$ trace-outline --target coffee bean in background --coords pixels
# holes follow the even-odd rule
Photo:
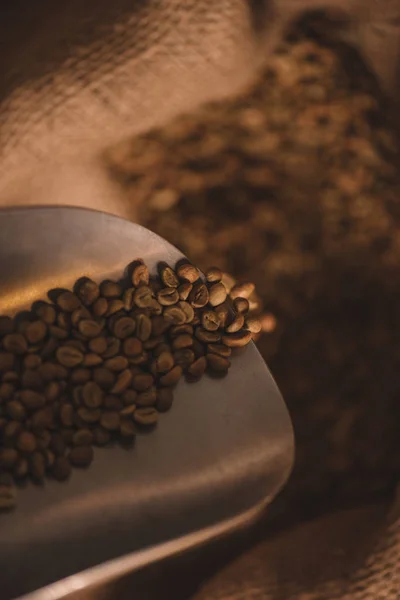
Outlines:
[[[12,509],[17,502],[13,486],[29,479],[41,485],[47,476],[59,481],[67,481],[73,468],[87,468],[95,458],[93,446],[105,446],[115,441],[131,445],[142,430],[156,427],[160,415],[173,406],[174,389],[182,377],[193,384],[207,372],[215,376],[225,376],[231,366],[231,349],[245,346],[261,331],[261,325],[255,316],[247,318],[251,304],[245,299],[255,291],[252,284],[235,285],[231,294],[222,281],[223,273],[214,267],[207,272],[204,283],[198,269],[187,261],[181,262],[173,269],[170,265],[160,264],[158,277],[151,278],[147,267],[140,259],[129,266],[130,280],[94,282],[87,278],[78,279],[73,290],[51,290],[48,294],[50,302],[36,301],[31,310],[12,318],[0,317],[0,509]]]

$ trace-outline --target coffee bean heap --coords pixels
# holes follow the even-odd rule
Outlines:
[[[51,290],[48,295],[50,302],[36,302],[30,311],[13,318],[2,316],[0,322],[0,508],[11,508],[16,502],[11,482],[24,482],[28,477],[40,484],[47,474],[60,482],[69,478],[72,467],[87,467],[93,459],[93,446],[104,446],[115,440],[129,444],[142,429],[153,427],[161,413],[171,409],[174,388],[183,375],[189,383],[198,381],[206,371],[221,377],[228,372],[232,350],[245,346],[260,329],[259,321],[247,315],[249,308],[248,298],[254,290],[253,284],[235,285],[228,294],[222,281],[222,272],[216,268],[208,269],[204,282],[197,268],[186,262],[179,262],[175,270],[165,264],[159,265],[159,277],[151,278],[147,266],[140,260],[128,266],[128,277],[120,282],[104,281],[99,285],[86,277],[77,281],[73,290]]]

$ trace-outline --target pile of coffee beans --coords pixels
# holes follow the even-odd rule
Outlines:
[[[51,290],[48,294],[49,302],[37,301],[29,311],[13,317],[0,316],[0,508],[7,509],[15,505],[14,484],[29,478],[40,484],[47,475],[59,481],[67,480],[73,467],[87,467],[93,459],[93,446],[105,446],[114,440],[131,445],[138,431],[155,426],[160,414],[172,408],[174,387],[183,376],[189,382],[196,382],[207,372],[219,376],[225,375],[231,366],[230,357],[233,350],[245,346],[261,328],[259,321],[249,316],[249,297],[254,291],[253,283],[237,284],[228,292],[222,281],[222,271],[211,267],[202,279],[197,268],[187,262],[179,262],[174,269],[166,264],[159,264],[159,276],[152,278],[144,261],[136,261],[127,268],[127,276],[119,282],[106,280],[99,284],[87,278],[78,279],[73,290]]]

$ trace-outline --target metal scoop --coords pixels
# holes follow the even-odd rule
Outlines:
[[[250,523],[272,499],[287,479],[293,461],[293,434],[287,410],[275,383],[255,346],[251,344],[244,352],[235,358],[228,376],[218,380],[205,377],[197,384],[179,383],[173,409],[162,417],[156,431],[139,437],[133,449],[95,449],[95,461],[87,471],[75,470],[70,480],[63,484],[48,480],[43,487],[30,485],[20,491],[16,511],[0,515],[0,597],[6,599],[23,597],[32,600],[56,600],[103,583],[158,560],[194,547]],[[174,265],[183,255],[165,240],[136,224],[105,214],[86,210],[56,207],[4,210],[0,212],[0,314],[12,314],[29,307],[34,300],[45,299],[47,290],[58,287],[71,287],[77,278],[85,275],[99,281],[105,278],[119,278],[127,264],[136,258],[142,258],[154,273],[160,259]]]

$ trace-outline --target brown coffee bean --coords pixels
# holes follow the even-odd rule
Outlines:
[[[21,380],[21,386],[24,388],[28,388],[36,390],[41,390],[43,387],[43,379],[40,374],[37,370],[33,370],[27,369],[22,373]]]
[[[185,313],[180,307],[176,306],[169,306],[171,307],[166,307],[163,314],[165,319],[169,324],[174,325],[181,325],[185,323],[187,318]]]
[[[221,304],[226,301],[227,295],[227,291],[223,283],[219,282],[212,285],[209,290],[209,304],[215,307]]]
[[[101,410],[97,409],[79,408],[78,411],[78,415],[83,422],[85,423],[92,424],[96,423],[100,420],[101,414]]]
[[[84,319],[89,321],[92,317],[92,316],[88,309],[83,306],[81,306],[72,312],[71,317],[71,323],[73,327],[78,327],[80,321]]]
[[[194,353],[196,358],[198,358],[205,355],[205,348],[204,346],[198,339],[194,338],[193,340],[193,344],[192,349]]]
[[[145,308],[151,305],[153,301],[153,294],[151,289],[147,286],[142,286],[137,288],[134,294],[134,302],[137,307],[141,308]]]
[[[184,325],[172,326],[170,329],[170,334],[171,338],[175,338],[181,335],[187,334],[188,335],[193,336],[194,332],[194,331],[193,327],[189,324],[182,324]]]
[[[38,372],[39,372],[44,381],[61,380],[65,380],[68,376],[68,371],[63,365],[49,362],[45,362],[38,368]]]
[[[15,390],[15,386],[11,383],[4,383],[0,384],[0,400],[9,400],[14,396]]]
[[[58,295],[57,300],[56,298],[56,303],[60,309],[66,312],[72,313],[73,311],[81,306],[81,303],[78,297],[73,293],[69,291],[65,291]]]
[[[176,365],[180,366],[184,369],[194,362],[195,358],[196,358],[194,352],[188,348],[178,350],[173,353],[173,357]]]
[[[233,348],[238,347],[242,347],[246,345],[251,341],[252,337],[252,333],[244,330],[239,331],[239,332],[222,336],[222,343],[227,346]]]
[[[19,355],[26,353],[28,349],[27,341],[24,336],[20,333],[12,333],[7,335],[3,339],[3,346],[6,351],[14,354]]]
[[[58,481],[63,481],[67,480],[70,476],[72,471],[71,466],[67,458],[63,456],[59,457],[56,457],[54,463],[52,467],[52,473],[54,478]]]
[[[256,318],[250,317],[246,319],[245,325],[245,329],[246,329],[252,333],[256,334],[260,333],[262,328],[260,320]]]
[[[74,430],[69,428],[66,428],[61,430],[61,437],[64,442],[65,445],[70,446],[72,445],[72,442]],[[78,420],[76,417],[76,421],[78,421]]]
[[[123,292],[122,299],[124,306],[125,311],[129,312],[130,311],[131,311],[134,306],[134,297],[135,289],[136,288],[133,287],[129,288]]]
[[[140,408],[136,410],[133,416],[135,422],[143,426],[152,426],[156,424],[158,420],[158,414],[157,410],[151,407],[143,407],[145,408]]]
[[[92,432],[88,429],[81,429],[74,433],[73,438],[73,445],[76,446],[90,446],[93,444],[94,440],[94,436]]]
[[[68,331],[64,329],[54,325],[53,325],[49,327],[49,332],[51,336],[57,340],[63,340],[67,339],[68,335]]]
[[[136,375],[133,377],[132,384],[133,389],[138,392],[141,392],[146,390],[152,386],[154,382],[154,380],[153,376],[149,374],[144,373],[142,374]]]
[[[136,409],[136,405],[133,404],[123,408],[124,409],[120,410],[120,415],[121,419],[127,419],[132,417]]]
[[[97,322],[93,320],[87,319],[83,319],[79,321],[78,328],[79,331],[84,338],[90,339],[95,338],[99,336],[102,330],[101,325]]]
[[[93,448],[90,446],[77,446],[72,448],[69,454],[69,460],[72,465],[76,467],[87,467],[93,461],[94,455]]]
[[[0,338],[4,337],[4,336],[13,332],[15,323],[14,322],[9,316],[0,316]]]
[[[13,369],[15,360],[15,356],[10,352],[0,352],[0,371],[3,372],[9,371]]]
[[[17,421],[22,421],[26,419],[27,414],[26,410],[24,406],[20,401],[16,400],[11,400],[13,401],[8,402],[6,407],[7,413],[11,419]]]
[[[27,459],[25,458],[20,458],[17,462],[14,468],[13,473],[15,478],[18,479],[23,479],[28,476],[29,468],[29,464]]]
[[[36,316],[41,320],[48,325],[51,325],[55,323],[57,314],[55,309],[52,305],[45,303],[41,303],[35,310]]]
[[[98,427],[93,430],[94,436],[94,443],[98,446],[104,446],[110,442],[111,440],[111,436],[110,432],[109,432],[104,429],[100,427]]]
[[[136,404],[138,407],[151,406],[155,405],[157,398],[157,392],[155,387],[151,387],[151,388],[145,391],[141,392],[137,395]]]
[[[209,301],[209,292],[207,288],[204,283],[201,282],[194,285],[192,290],[189,295],[188,300],[194,308],[201,308],[205,306]]]
[[[157,294],[157,299],[159,303],[163,306],[170,306],[176,304],[179,300],[179,294],[176,288],[172,287],[167,287],[160,290]]]
[[[136,335],[140,341],[144,342],[149,339],[152,329],[152,325],[151,321],[149,317],[143,314],[139,314],[136,319],[137,327]]]
[[[13,448],[2,448],[0,451],[0,467],[7,470],[13,468],[17,462],[19,457],[18,451]]]
[[[195,335],[198,340],[203,343],[217,343],[220,341],[221,337],[220,333],[216,332],[208,331],[200,327],[197,327],[195,331]]]
[[[105,390],[111,389],[115,383],[116,375],[111,371],[107,369],[102,367],[98,367],[93,370],[93,379],[99,386]]]
[[[92,353],[89,353],[84,356],[84,359],[82,363],[82,366],[88,368],[101,366],[103,362],[103,358],[100,356],[96,354]]]
[[[152,335],[155,337],[159,337],[157,336],[161,335],[169,328],[170,324],[161,316],[156,316],[152,318]]]
[[[188,282],[185,282],[180,285],[177,289],[179,295],[179,299],[185,301],[187,300],[193,288],[192,284]]]
[[[73,406],[70,404],[63,404],[60,408],[60,415],[59,413],[60,420],[63,426],[68,427],[72,427],[74,422],[74,418],[75,412]]]
[[[118,411],[104,411],[101,416],[100,420],[100,424],[105,430],[110,431],[115,431],[119,429],[120,423],[120,417]]]
[[[187,302],[183,301],[179,301],[177,305],[185,314],[186,318],[186,323],[190,323],[194,320],[195,314],[193,307]]]
[[[118,339],[114,337],[109,337],[108,339],[107,337],[107,342],[108,346],[106,351],[102,353],[103,360],[104,359],[112,358],[114,357],[119,353],[121,346],[121,341]]]
[[[215,372],[222,373],[227,372],[231,365],[230,361],[228,359],[216,354],[207,354],[207,363],[211,370]]]
[[[18,436],[17,443],[17,448],[22,452],[29,454],[35,451],[37,445],[35,436],[30,432],[24,431]]]
[[[174,364],[174,360],[172,354],[168,351],[164,352],[163,352],[157,357],[156,362],[156,369],[158,373],[165,373],[169,371],[173,368]]]
[[[222,271],[219,268],[215,267],[210,267],[206,272],[206,278],[207,282],[212,283],[217,283],[221,282],[223,275]]]
[[[122,393],[122,398],[124,405],[129,406],[134,405],[136,401],[137,396],[137,392],[133,389],[129,389]]]
[[[108,302],[108,306],[107,311],[105,316],[108,317],[115,315],[121,311],[124,310],[124,303],[122,300],[118,299],[110,299]]]
[[[145,264],[139,264],[135,266],[132,272],[132,282],[135,287],[139,287],[140,285],[144,285],[148,286],[150,277],[149,270]]]
[[[128,366],[128,361],[126,357],[122,356],[116,356],[106,360],[104,364],[104,367],[114,372],[119,372],[125,370]]]
[[[244,298],[248,299],[254,291],[255,289],[254,283],[247,282],[246,283],[238,284],[234,285],[230,291],[230,297],[233,299],[239,298]]]
[[[193,265],[189,263],[182,263],[177,269],[177,274],[179,278],[190,283],[194,283],[200,278],[200,274],[197,268]]]
[[[63,312],[57,314],[56,325],[60,328],[64,330],[69,331],[70,327],[70,315]]]
[[[166,266],[161,269],[161,279],[165,286],[168,287],[177,288],[179,284],[179,281],[175,273],[171,267]]]
[[[25,332],[25,336],[30,344],[37,344],[41,342],[45,337],[47,333],[47,326],[43,321],[37,320],[29,324]]]
[[[167,373],[161,377],[160,378],[160,384],[163,386],[172,386],[177,384],[182,375],[182,369],[180,366],[176,366]]]
[[[100,294],[100,290],[98,284],[91,280],[87,278],[82,280],[77,287],[76,294],[82,303],[82,304],[86,306],[90,306],[98,299]]]
[[[151,316],[159,316],[161,315],[163,311],[163,307],[161,305],[156,299],[152,299],[152,300],[147,308],[150,317]]]
[[[69,346],[60,346],[56,352],[56,356],[59,363],[63,366],[68,368],[72,368],[82,363],[84,356],[82,352],[76,348]]]
[[[187,372],[192,376],[198,378],[202,377],[205,371],[207,366],[207,362],[206,358],[204,356],[200,357],[195,361],[188,367]]]
[[[52,356],[59,345],[59,341],[54,337],[51,337],[44,342],[44,344],[41,349],[40,354],[41,359],[44,360]]]
[[[156,407],[159,412],[167,412],[172,406],[174,397],[173,396],[173,392],[171,388],[166,387],[158,390],[157,395]]]
[[[30,420],[30,428],[36,432],[42,432],[47,429],[54,427],[54,409],[51,405],[44,408],[36,411],[35,411]]]
[[[44,479],[45,475],[46,465],[44,456],[39,452],[34,452],[29,459],[29,469],[33,480],[38,483],[42,483]]]
[[[124,418],[121,422],[120,427],[120,434],[123,439],[132,441],[136,436],[136,428],[134,424],[131,420],[125,419]]]
[[[14,486],[10,485],[6,485],[0,484],[0,510],[11,510],[15,508],[17,503],[16,490]]]
[[[3,430],[3,437],[4,441],[8,442],[15,439],[21,432],[22,430],[22,425],[20,422],[14,421],[9,421],[5,426]]]
[[[29,389],[21,390],[18,394],[19,398],[24,406],[29,410],[34,410],[38,409],[42,407],[46,404],[46,399],[44,395]]]
[[[143,352],[139,355],[134,357],[130,357],[128,362],[132,365],[144,365],[148,363],[149,361],[149,355],[147,352]]]
[[[75,384],[80,385],[85,383],[91,379],[91,371],[87,368],[75,368],[71,373],[70,379],[73,384]]]
[[[173,350],[180,350],[186,348],[190,348],[193,344],[193,339],[190,335],[186,334],[183,334],[176,337],[172,340],[172,346]]]
[[[111,281],[103,281],[100,285],[100,292],[102,296],[108,299],[120,298],[122,294],[122,289],[121,285],[115,282]]]
[[[110,394],[106,396],[104,400],[103,405],[105,409],[114,411],[118,411],[118,412],[124,408],[124,405],[122,399],[115,395]]]
[[[130,338],[125,339],[123,343],[123,352],[128,356],[135,356],[141,353],[142,351],[142,343],[138,338],[134,337],[130,337]]]
[[[115,336],[119,339],[124,339],[132,336],[136,328],[136,324],[135,320],[129,317],[121,317],[115,321],[113,328],[113,332]]]
[[[202,313],[201,320],[202,326],[205,330],[210,331],[217,331],[220,325],[220,320],[218,314],[214,311],[207,310]]]
[[[246,298],[238,297],[234,299],[233,304],[234,308],[237,313],[246,314],[249,310],[249,302]]]
[[[102,404],[104,395],[102,390],[98,384],[94,381],[89,381],[83,386],[81,394],[82,400],[86,408],[90,409],[94,409],[99,408]]]
[[[98,318],[103,316],[107,313],[108,309],[108,302],[106,298],[100,297],[93,303],[92,310],[93,315]]]
[[[40,356],[36,354],[30,354],[26,356],[25,356],[23,360],[23,364],[24,368],[33,370],[38,368],[41,364],[42,360]]]
[[[164,337],[166,336],[160,336],[156,338],[154,337],[149,339],[143,343],[143,346],[144,350],[153,350],[162,343],[164,343],[166,338]]]
[[[225,358],[229,358],[231,355],[232,351],[230,347],[226,346],[223,344],[209,344],[207,348],[209,353],[217,354]]]
[[[4,383],[15,383],[15,385],[18,381],[18,373],[15,371],[7,371],[7,372],[3,374],[2,378]]]
[[[123,370],[125,371],[120,372],[118,376],[115,384],[111,390],[111,394],[120,394],[124,392],[130,385],[132,381],[132,372],[128,369]]]
[[[241,330],[244,324],[244,315],[242,314],[238,314],[230,324],[225,328],[226,332],[231,333],[235,333]]]
[[[54,433],[51,437],[50,443],[49,446],[56,456],[63,456],[65,452],[66,448],[66,443],[63,437],[63,436],[58,433]],[[71,443],[72,441],[72,436],[73,434],[71,432]]]

